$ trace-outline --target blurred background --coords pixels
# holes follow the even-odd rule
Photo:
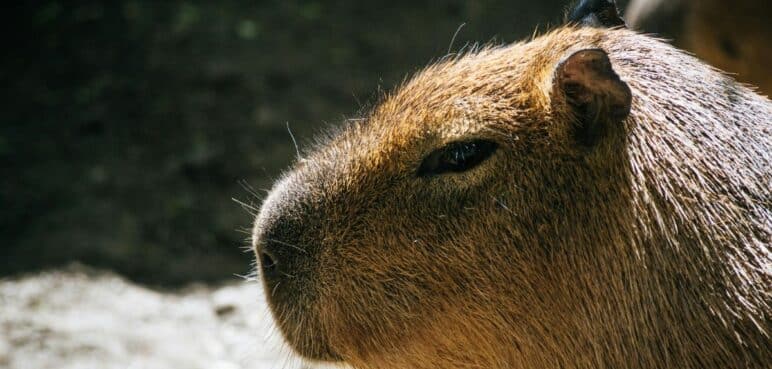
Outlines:
[[[321,1],[315,0],[249,1],[154,1],[144,0],[63,2],[50,0],[18,2],[5,6],[2,29],[7,48],[0,60],[0,170],[0,368],[297,368],[285,363],[289,353],[273,328],[258,283],[243,283],[237,275],[249,274],[253,257],[246,242],[253,217],[235,199],[255,208],[276,177],[294,160],[295,150],[288,126],[302,147],[321,130],[366,111],[379,96],[428,63],[474,42],[509,43],[560,24],[568,0]],[[673,40],[674,44],[768,93],[772,91],[771,2],[763,0],[618,0],[630,27]]]

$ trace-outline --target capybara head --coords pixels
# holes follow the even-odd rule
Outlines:
[[[300,355],[313,361],[338,361],[359,368],[693,368],[760,367],[769,363],[770,263],[769,243],[772,232],[770,153],[770,102],[702,63],[660,41],[625,29],[612,1],[581,1],[566,25],[530,41],[502,47],[488,47],[447,58],[423,70],[381,102],[371,113],[346,125],[320,142],[277,182],[263,204],[254,226],[254,245],[268,300],[277,325],[290,346]]]

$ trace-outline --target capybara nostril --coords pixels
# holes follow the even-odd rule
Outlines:
[[[273,209],[273,218],[260,227],[257,254],[263,278],[269,287],[275,286],[281,282],[299,275],[304,275],[304,270],[308,268],[309,254],[304,245],[302,228],[297,220],[289,220],[281,213],[287,210],[281,208]],[[286,284],[282,287],[292,293],[295,288]]]
[[[267,251],[263,250],[261,253],[260,264],[262,269],[264,273],[273,273],[277,268],[277,260]]]
[[[296,262],[296,255],[290,250],[286,250],[282,242],[276,240],[271,238],[267,238],[262,242],[259,253],[260,265],[263,277],[270,286],[275,285],[284,277],[294,274],[293,268],[295,268]]]

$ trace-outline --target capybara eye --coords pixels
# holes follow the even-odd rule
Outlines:
[[[450,173],[457,173],[466,171],[475,167],[487,159],[494,153],[498,146],[495,142],[484,140],[473,140],[475,141],[457,142],[451,143],[442,148],[434,151],[425,158],[418,170],[417,175],[422,177]]]

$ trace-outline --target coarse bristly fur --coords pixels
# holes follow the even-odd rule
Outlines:
[[[279,241],[285,248],[277,263],[294,258],[281,283],[265,288],[278,325],[293,350],[312,359],[339,361],[360,369],[671,368],[768,368],[772,360],[770,333],[772,254],[772,103],[731,78],[661,41],[623,28],[595,28],[566,25],[527,42],[480,50],[427,67],[385,99],[361,124],[353,124],[308,154],[278,182],[262,206],[253,231],[258,255],[266,242]],[[569,54],[586,49],[602,49],[633,97],[628,116],[591,146],[580,145],[571,135],[576,120],[555,88],[555,69]],[[500,145],[492,157],[468,172],[424,177],[415,174],[424,157],[449,142],[488,139]]]

